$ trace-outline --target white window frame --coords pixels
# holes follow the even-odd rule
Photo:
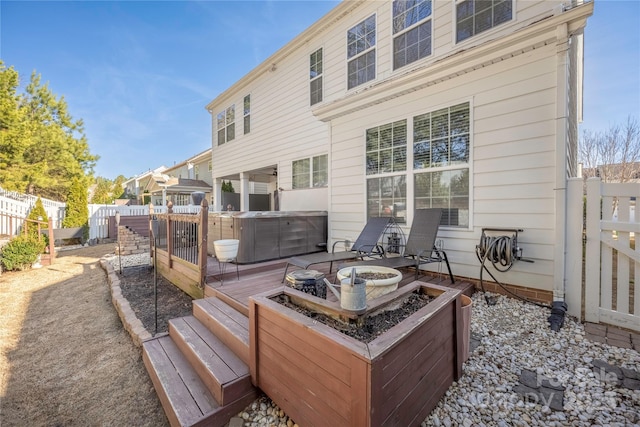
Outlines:
[[[377,31],[378,27],[376,14],[374,13],[347,30],[346,45],[346,80],[347,90],[352,90],[364,84],[375,80],[377,75],[376,68],[378,62],[376,48],[377,44]],[[366,30],[366,22],[373,17],[374,27],[373,35],[374,37],[373,44],[363,49],[356,52],[350,56],[349,51],[349,35],[353,30],[354,32],[359,25],[364,25]],[[370,54],[373,54],[373,76],[362,81],[358,80],[353,86],[350,86],[349,73],[349,65],[353,62],[359,60]]]
[[[243,134],[245,135],[251,132],[251,94],[248,94],[243,97]],[[247,106],[247,99],[248,101],[248,109]],[[249,124],[247,127],[247,122]]]
[[[441,229],[448,229],[458,231],[473,231],[473,190],[474,186],[473,179],[473,133],[473,99],[466,98],[452,101],[441,105],[432,106],[420,112],[414,112],[406,116],[398,117],[393,117],[377,126],[371,126],[364,130],[363,135],[365,142],[365,164],[366,162],[366,139],[368,130],[405,120],[407,121],[407,141],[406,145],[407,153],[407,167],[405,171],[390,171],[367,175],[366,169],[363,174],[365,188],[364,201],[366,208],[366,217],[370,214],[369,202],[370,198],[368,185],[370,179],[385,179],[405,176],[405,212],[394,206],[390,215],[394,217],[401,224],[405,218],[408,222],[413,219],[411,213],[416,207],[416,192],[415,183],[416,175],[435,172],[447,171],[468,170],[468,200],[467,204],[469,213],[468,224],[464,226],[457,226],[441,225]],[[460,163],[434,168],[415,169],[413,152],[414,144],[414,117],[437,111],[444,108],[451,108],[464,103],[469,104],[469,137],[468,158],[466,163]],[[386,198],[379,196],[381,200]]]
[[[319,188],[324,188],[328,186],[328,154],[324,154],[307,158],[299,159],[292,161],[292,190],[302,189]],[[317,178],[316,174],[317,170],[314,169],[315,160],[322,157],[326,157],[326,178],[323,182]],[[296,173],[296,162],[306,162],[305,170],[297,174]],[[296,178],[306,178],[302,183],[298,183]]]
[[[414,63],[429,57],[433,56],[434,24],[434,0],[424,0],[424,2],[429,2],[431,10],[428,16],[419,20],[407,27],[395,32],[395,26],[394,7],[397,2],[403,0],[394,0],[391,5],[391,31],[392,35],[391,48],[391,59],[393,71],[397,71]],[[418,28],[428,23],[430,27],[430,46],[429,53],[412,61],[406,61],[403,65],[397,66],[396,61],[396,56],[395,43],[396,39],[409,33],[414,30],[418,30]]]
[[[310,54],[309,55],[309,86],[310,106],[323,102],[324,92],[324,50],[322,46]],[[317,100],[314,103],[313,96],[313,92],[312,87],[313,83],[318,84],[318,81],[320,86],[319,91],[320,94]],[[313,55],[317,55],[318,52],[320,52],[322,59],[312,64],[312,59]],[[318,65],[316,64],[320,63],[320,72],[317,72],[317,74],[313,75],[313,65]]]
[[[511,18],[505,21],[498,24],[494,24],[488,28],[479,32],[475,32],[475,27],[473,34],[459,41],[457,36],[458,30],[458,22],[457,15],[458,5],[459,5],[468,1],[475,1],[473,0],[456,0],[453,3],[452,18],[453,16],[452,23],[453,28],[452,33],[453,41],[454,45],[466,43],[468,41],[489,33],[496,29],[516,20],[516,0],[506,0],[511,2]]]
[[[216,131],[218,145],[222,145],[235,139],[235,104],[233,104],[220,112],[216,116]],[[221,139],[221,135],[225,135],[223,139]],[[230,119],[230,113],[232,116]],[[231,133],[231,139],[229,137]]]

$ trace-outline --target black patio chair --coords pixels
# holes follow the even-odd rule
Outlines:
[[[425,264],[444,261],[448,271],[451,282],[455,283],[446,253],[435,245],[438,230],[442,215],[442,209],[438,208],[431,208],[429,209],[419,209],[415,210],[413,221],[403,255],[395,257],[386,257],[382,259],[377,259],[353,262],[341,266],[339,268],[366,265],[371,265],[388,267],[393,268],[415,268],[415,279],[418,279],[420,274],[420,266]]]
[[[384,257],[384,249],[379,242],[381,236],[387,227],[393,220],[389,217],[378,217],[376,218],[370,218],[349,251],[335,251],[337,243],[344,243],[344,240],[336,241],[332,246],[331,252],[322,252],[293,257],[288,260],[283,276],[282,283],[284,283],[289,266],[293,265],[303,269],[307,269],[312,265],[330,262],[330,273],[332,270],[332,266],[334,262],[344,261],[367,257]]]

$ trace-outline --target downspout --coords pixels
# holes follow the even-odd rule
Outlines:
[[[567,161],[569,106],[568,68],[569,42],[568,25],[565,23],[558,26],[556,30],[556,64],[557,93],[556,104],[556,154],[555,159],[556,163],[555,186],[555,205],[556,209],[555,220],[554,280],[553,299],[551,314],[548,319],[552,330],[557,331],[562,327],[567,307],[565,300],[565,281],[566,249],[567,209],[566,203],[568,170]]]

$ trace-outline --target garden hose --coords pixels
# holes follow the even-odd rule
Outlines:
[[[490,261],[494,268],[498,271],[503,273],[509,271],[513,266],[517,260],[529,262],[534,262],[533,260],[522,258],[522,249],[517,246],[517,233],[523,230],[487,229],[483,229],[479,244],[476,247],[476,255],[481,264],[480,277],[480,285],[486,301],[488,305],[494,305],[496,301],[486,295],[483,279],[483,271],[486,271],[497,284],[507,293],[523,301],[545,308],[551,308],[550,306],[526,299],[505,287],[492,273],[486,266],[486,260]],[[513,235],[488,236],[484,231],[511,231]]]

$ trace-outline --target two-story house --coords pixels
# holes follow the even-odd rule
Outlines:
[[[241,209],[246,210],[249,182],[259,176],[268,182],[270,192],[277,196],[280,210],[328,210],[330,241],[356,237],[369,217],[393,215],[400,224],[410,226],[415,208],[442,207],[446,212],[439,232],[456,275],[477,279],[480,271],[475,252],[483,227],[523,229],[518,244],[534,263],[519,263],[501,277],[506,283],[528,288],[539,298],[551,301],[553,292],[561,296],[565,275],[566,179],[577,175],[577,126],[581,116],[583,32],[594,3],[545,0],[445,1],[428,0],[390,1],[345,1],[205,106],[212,116],[212,140],[214,192],[218,201],[222,180],[234,179],[240,181]]]
[[[146,185],[145,190],[151,197],[151,202],[155,205],[165,205],[169,200],[176,206],[180,206],[192,204],[191,194],[195,192],[202,192],[210,203],[212,202],[212,151],[210,148],[183,161],[165,169],[160,172],[152,174]]]

